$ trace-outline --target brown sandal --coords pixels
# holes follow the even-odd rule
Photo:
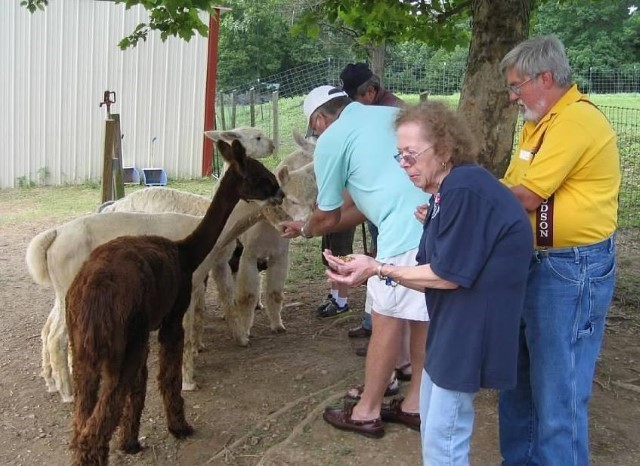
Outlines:
[[[403,411],[402,408],[403,397],[396,397],[388,404],[383,403],[381,409],[381,417],[384,422],[393,422],[402,424],[414,430],[420,431],[420,413],[411,413]]]
[[[364,385],[360,385],[351,389],[346,393],[344,398],[349,400],[358,401],[360,398],[364,390]],[[393,379],[387,386],[383,396],[388,397],[397,395],[399,392],[399,385],[398,380],[395,376]],[[357,394],[352,393],[356,391]]]
[[[396,378],[401,381],[411,381],[412,376],[412,372],[405,372],[408,371],[406,370],[411,368],[411,363],[407,363],[401,367],[395,369]]]

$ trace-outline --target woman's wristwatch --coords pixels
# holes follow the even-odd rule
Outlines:
[[[305,232],[305,225],[303,224],[300,229],[300,234],[303,238],[308,239],[312,238],[314,236],[309,234]]]

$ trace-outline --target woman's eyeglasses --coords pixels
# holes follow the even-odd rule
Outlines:
[[[412,165],[416,163],[417,158],[422,154],[433,147],[433,145],[431,145],[426,148],[420,151],[415,153],[410,151],[406,153],[400,151],[392,157],[399,163],[403,161],[408,165]]]

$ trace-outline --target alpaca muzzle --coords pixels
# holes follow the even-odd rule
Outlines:
[[[285,194],[280,187],[278,189],[274,196],[269,199],[268,202],[271,205],[281,205],[284,199],[285,195]]]

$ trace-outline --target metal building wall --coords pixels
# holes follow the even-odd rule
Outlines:
[[[162,42],[156,33],[133,49],[121,51],[116,44],[147,16],[146,11],[139,7],[126,10],[123,4],[90,0],[55,0],[43,11],[31,14],[15,0],[3,0],[0,9],[0,147],[0,188],[15,187],[28,180],[51,185],[74,184],[101,179],[102,169],[105,107],[98,107],[105,90],[116,91],[117,101],[110,111],[120,114],[124,166],[163,167],[170,178],[200,177],[201,168],[207,50],[207,40],[198,36],[187,42],[174,38]]]

